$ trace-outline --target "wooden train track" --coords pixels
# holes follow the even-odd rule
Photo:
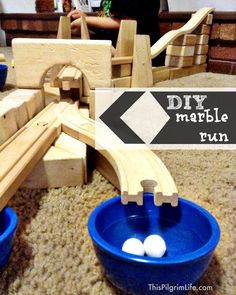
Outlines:
[[[79,111],[77,103],[73,104],[63,102],[58,103],[52,103],[31,120],[0,148],[0,158],[2,165],[0,171],[0,211],[5,207],[8,202],[39,160],[62,131],[75,138],[93,147],[95,144],[95,122],[85,116]],[[106,158],[114,169],[119,180],[119,185],[122,197],[122,203],[126,204],[131,201],[135,201],[138,205],[143,205],[143,192],[150,192],[154,193],[154,200],[156,205],[160,205],[164,202],[170,203],[176,207],[178,203],[178,196],[175,184],[169,172],[163,163],[153,152],[145,150],[128,151],[114,150],[100,150],[101,154]]]
[[[187,23],[182,27],[176,30],[174,30],[170,31],[160,38],[151,48],[151,58],[153,59],[156,57],[166,49],[169,44],[170,44],[179,37],[188,34],[192,33],[204,20],[208,15],[214,11],[214,8],[210,8],[206,7],[201,9],[197,11]],[[112,64],[115,65],[124,64],[128,64],[133,62],[133,56],[126,56],[124,57],[113,57],[112,60]]]

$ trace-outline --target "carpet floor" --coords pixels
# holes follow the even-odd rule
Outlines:
[[[114,187],[95,170],[91,173],[91,180],[89,184],[78,187],[42,190],[19,189],[9,204],[17,213],[19,217],[19,224],[16,234],[13,252],[8,265],[0,274],[0,294],[44,295],[117,295],[122,294],[107,281],[94,253],[87,229],[88,216],[95,207],[103,201],[115,196],[118,192]],[[195,202],[210,211],[217,219],[221,228],[221,240],[216,250],[207,272],[202,279],[199,284],[212,286],[212,291],[192,292],[188,294],[232,295],[236,294],[235,271],[236,273],[235,236],[236,184],[236,151],[177,151],[157,151],[158,155],[165,163],[175,180],[181,196]],[[232,87],[236,85],[236,76],[218,75],[209,73],[158,83],[157,87]],[[14,71],[10,69],[7,84],[0,98],[14,89]],[[11,58],[11,49],[4,49],[8,64]]]

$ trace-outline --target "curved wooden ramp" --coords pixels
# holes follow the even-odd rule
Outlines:
[[[151,48],[151,55],[152,59],[156,57],[167,48],[168,45],[177,38],[183,35],[191,33],[201,24],[208,15],[214,11],[214,8],[210,8],[206,7],[201,9],[197,11],[187,23],[182,27],[176,30],[173,30],[167,33],[158,40]]]
[[[143,205],[143,192],[149,192],[154,193],[154,201],[156,205],[160,205],[163,203],[171,203],[173,207],[178,205],[178,195],[176,186],[169,172],[161,160],[150,150],[105,150],[98,150],[110,163],[118,177],[122,199],[122,203],[126,204],[130,201],[135,201],[139,205]],[[62,123],[62,131],[75,138],[95,148],[95,122],[92,120],[84,116],[79,110],[77,104],[69,106],[59,118]],[[102,146],[103,140],[102,137],[99,141],[99,145]]]

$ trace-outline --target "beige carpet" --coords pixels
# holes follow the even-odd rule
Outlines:
[[[117,194],[117,191],[95,170],[92,175],[92,181],[87,185],[80,187],[45,190],[19,190],[9,205],[15,209],[20,220],[16,235],[14,250],[7,268],[0,273],[0,294],[49,295],[115,295],[120,294],[106,279],[95,256],[87,230],[87,220],[90,213],[101,202]],[[236,151],[163,151],[158,153],[171,172],[179,189],[180,195],[199,204],[210,211],[217,219],[221,228],[221,240],[208,270],[199,284],[204,285],[213,285],[213,292],[201,292],[197,294],[232,295],[236,294],[235,281],[236,262],[235,249],[235,221],[236,199]],[[190,77],[159,83],[158,86],[177,87],[195,86],[208,87],[231,87],[236,86],[236,77],[223,75],[201,74]],[[11,71],[6,89],[11,91],[14,80],[13,72]],[[1,97],[6,94],[2,92]]]

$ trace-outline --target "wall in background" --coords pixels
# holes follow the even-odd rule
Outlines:
[[[35,11],[35,0],[0,0],[0,12],[3,13],[34,13]],[[1,46],[5,46],[5,33],[0,29],[0,44]]]
[[[7,13],[34,13],[35,11],[35,0],[0,0],[0,12]]]

